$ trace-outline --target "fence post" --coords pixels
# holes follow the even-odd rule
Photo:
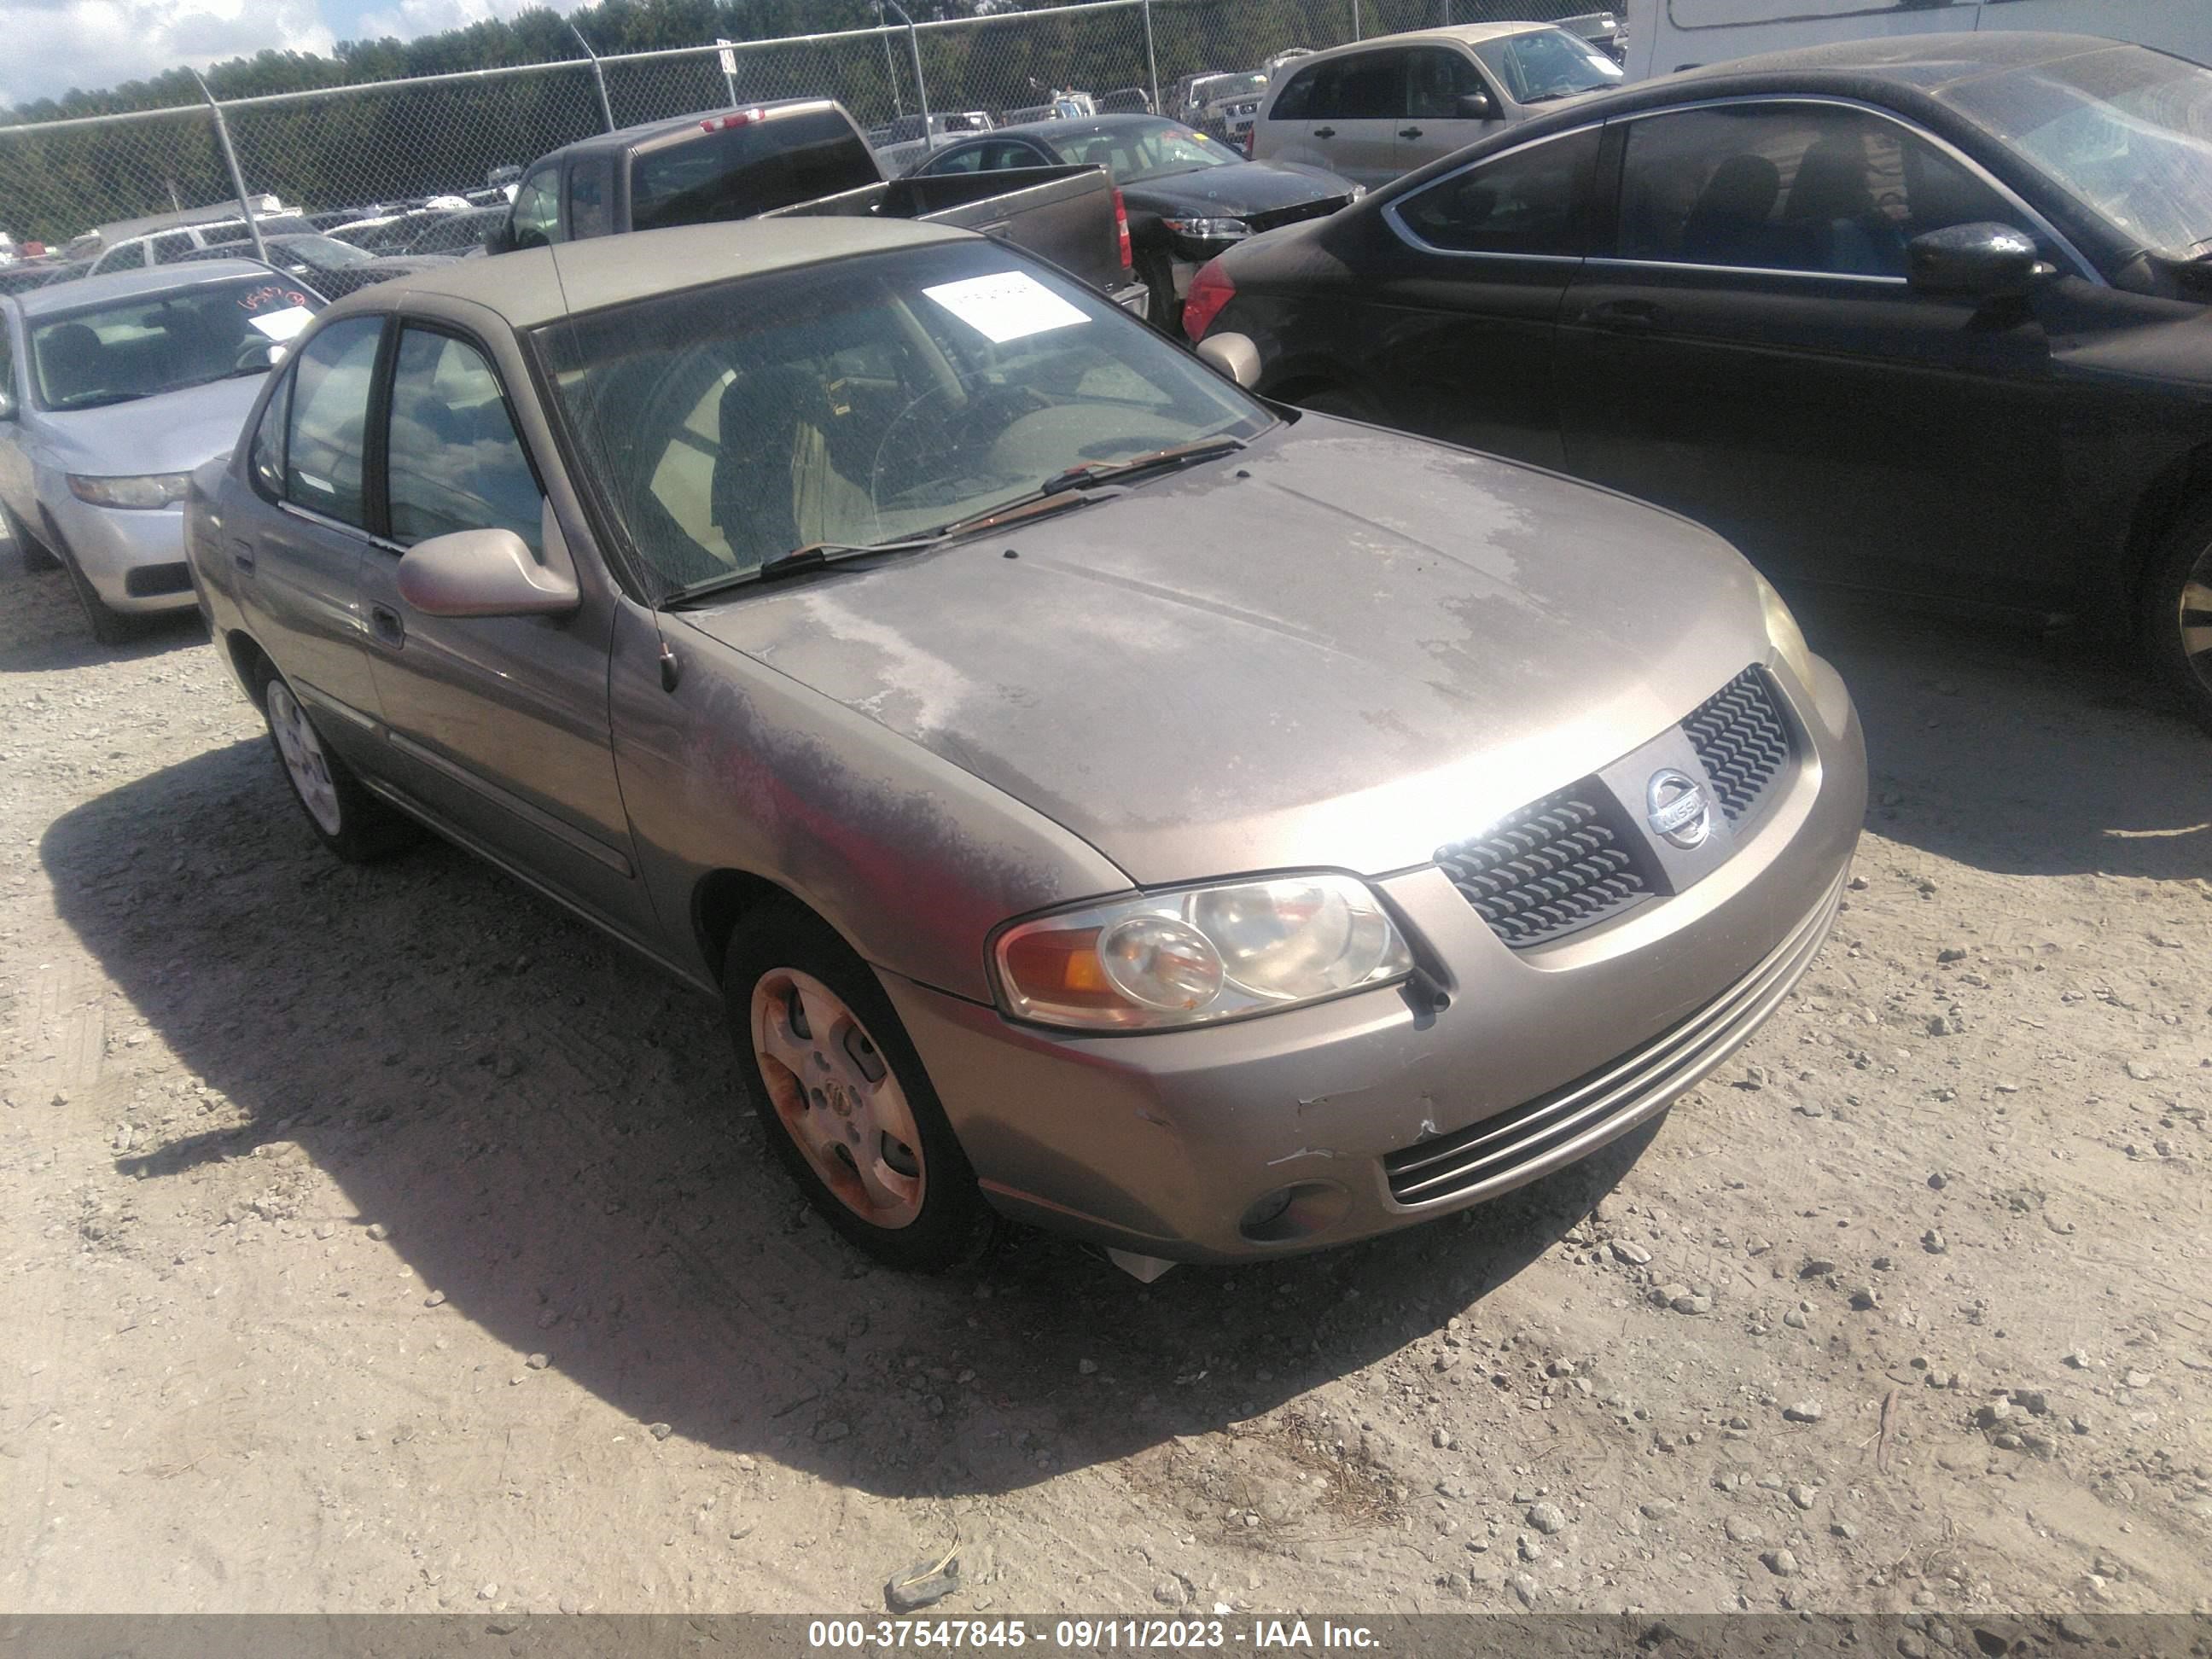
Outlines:
[[[1352,0],[1352,35],[1354,41],[1364,39],[1361,19],[1360,0]]]
[[[196,69],[191,71],[211,112],[219,144],[254,250],[255,257],[265,264],[269,258],[259,223],[250,204],[242,175],[220,103],[215,99],[203,76]]]
[[[593,77],[599,103],[601,106],[605,131],[611,133],[617,130],[610,102],[602,66],[598,56],[579,27],[572,21],[568,26],[586,54]]]
[[[913,70],[915,76],[925,159],[933,152],[933,135],[931,128],[929,103],[925,85],[916,27],[913,19],[898,0],[880,0],[898,15],[907,28]]]
[[[1152,112],[1156,115],[1161,114],[1161,100],[1152,18],[1152,0],[1140,0]]]

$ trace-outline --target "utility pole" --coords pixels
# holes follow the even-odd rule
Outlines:
[[[568,24],[573,34],[585,52],[589,62],[602,112],[605,131],[611,133],[617,130],[601,64],[598,55],[573,20]]]
[[[913,19],[898,0],[878,0],[878,3],[896,14],[907,29],[913,70],[915,74],[921,124],[925,158],[933,151],[933,136],[931,130],[929,101],[927,94],[918,41],[918,32]]]
[[[258,219],[253,212],[221,105],[214,97],[203,76],[196,69],[190,70],[211,112],[219,143],[257,259],[268,264],[268,253]]]

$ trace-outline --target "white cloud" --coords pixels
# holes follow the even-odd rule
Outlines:
[[[335,42],[317,0],[0,0],[0,38],[9,48],[0,58],[0,106],[80,89],[106,88],[183,65],[204,69],[216,61],[271,49],[328,52]]]
[[[404,40],[499,18],[510,18],[532,6],[545,4],[545,0],[398,0],[398,5],[364,13],[353,38],[373,40],[389,36]]]

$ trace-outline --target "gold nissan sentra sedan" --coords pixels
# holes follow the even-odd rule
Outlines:
[[[1772,592],[1723,541],[1684,520],[1534,469],[1258,400],[1231,352],[1202,362],[1020,251],[963,233],[845,218],[687,228],[508,254],[365,289],[320,313],[261,397],[234,457],[195,475],[188,541],[200,599],[317,834],[342,858],[372,858],[428,824],[724,1001],[744,1079],[793,1176],[846,1237],[893,1263],[941,1267],[969,1250],[995,1212],[1093,1240],[1138,1273],[1337,1244],[1455,1211],[1575,1160],[1659,1111],[1743,1042],[1804,970],[1830,926],[1864,811],[1863,744],[1849,696]]]

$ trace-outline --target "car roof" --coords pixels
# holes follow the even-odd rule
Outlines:
[[[1768,75],[1813,74],[1877,79],[1908,84],[1940,99],[1947,87],[1994,71],[2042,64],[2096,52],[2148,50],[2103,38],[2057,33],[2004,30],[1984,33],[1957,32],[1844,40],[1761,54],[1684,71],[1641,84],[1675,86],[1705,80]]]
[[[601,152],[620,152],[687,131],[698,131],[702,123],[732,112],[726,108],[704,110],[685,115],[643,123],[585,137],[547,153],[531,164],[533,167],[556,156]],[[836,100],[819,97],[757,100],[743,106],[775,114],[811,107],[834,107]]]
[[[40,288],[15,297],[27,319],[76,310],[109,301],[182,290],[246,276],[267,276],[274,274],[269,266],[251,259],[239,258],[165,264],[82,277]]]
[[[410,296],[449,296],[483,307],[519,331],[577,313],[699,286],[721,277],[755,275],[861,254],[976,239],[969,233],[939,226],[838,216],[721,222],[619,234],[463,260],[358,290],[330,308],[338,314],[401,309]]]
[[[1407,31],[1370,37],[1346,45],[1310,52],[1291,60],[1302,70],[1316,63],[1380,47],[1431,42],[1455,42],[1470,45],[1483,41],[1555,27],[1554,24],[1540,21],[1522,21],[1459,25]]]
[[[1131,111],[1091,117],[1041,120],[1004,126],[988,133],[978,133],[958,140],[960,146],[1010,137],[1039,137],[1095,135],[1164,125],[1186,132],[1191,130],[1187,124],[1174,118]],[[934,153],[940,155],[954,146],[947,145]]]

